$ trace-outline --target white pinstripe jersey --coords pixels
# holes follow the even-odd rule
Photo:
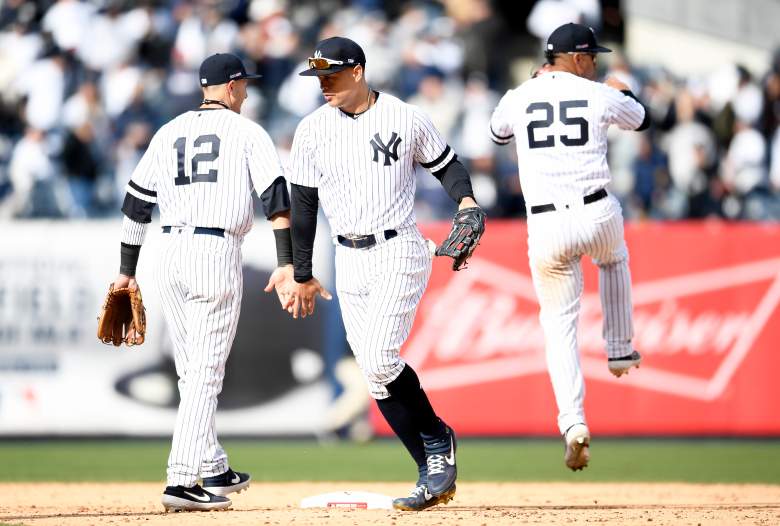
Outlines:
[[[133,173],[126,189],[129,194],[148,202],[156,202],[160,209],[161,225],[223,228],[226,232],[240,236],[251,230],[254,214],[251,194],[254,189],[260,195],[277,178],[283,175],[283,170],[276,150],[268,134],[261,126],[228,109],[199,109],[183,113],[166,124],[155,134],[149,147]]]
[[[554,71],[544,73],[507,92],[496,107],[490,121],[491,136],[496,143],[505,144],[516,138],[520,180],[527,206],[537,205],[560,201],[574,202],[606,186],[611,178],[607,162],[607,129],[613,123],[624,129],[633,130],[641,126],[646,111],[636,100],[608,86],[565,72]]]
[[[455,154],[429,119],[420,109],[386,93],[382,93],[368,111],[354,118],[335,108],[325,104],[303,119],[296,130],[292,148],[290,182],[299,185],[318,188],[318,195],[330,224],[333,235],[363,235],[415,225],[413,208],[416,185],[414,162],[418,163],[434,173],[452,160]]]

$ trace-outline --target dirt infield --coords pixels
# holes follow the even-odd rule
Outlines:
[[[735,485],[560,483],[460,483],[455,501],[421,513],[369,510],[325,509],[299,509],[298,504],[302,497],[338,490],[365,490],[396,496],[409,490],[408,484],[330,483],[255,483],[248,491],[234,497],[232,510],[220,512],[164,514],[159,500],[162,484],[134,483],[65,484],[59,483],[0,483],[0,523],[42,526],[134,525],[139,524],[150,526],[186,524],[191,526],[228,524],[232,526],[283,525],[442,525],[490,525],[547,524],[694,525],[780,525],[780,486],[756,485]]]

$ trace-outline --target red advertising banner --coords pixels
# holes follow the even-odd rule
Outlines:
[[[580,357],[586,383],[585,411],[592,433],[605,435],[780,435],[780,225],[732,223],[651,223],[627,224],[626,238],[630,253],[635,319],[635,348],[643,354],[642,367],[619,379],[609,374],[601,331],[601,315],[596,268],[587,257],[583,259],[585,284],[579,328]],[[525,222],[489,221],[487,233],[466,271],[453,273],[446,258],[436,258],[433,274],[402,355],[417,371],[438,413],[461,434],[517,435],[556,435],[556,408],[545,362],[543,333],[538,322],[538,306],[528,267]],[[426,236],[437,240],[445,238],[449,225],[437,224],[422,228]],[[372,415],[379,433],[390,432],[380,415]]]

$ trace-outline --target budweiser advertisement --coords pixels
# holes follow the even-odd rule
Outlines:
[[[780,435],[780,225],[733,223],[652,223],[626,225],[633,285],[635,337],[634,347],[643,354],[643,366],[618,379],[609,374],[601,333],[602,325],[597,270],[588,257],[582,259],[585,281],[578,336],[581,363],[586,382],[585,410],[592,433],[612,435]],[[455,273],[446,259],[437,257],[429,286],[420,305],[414,328],[401,355],[416,369],[438,413],[462,435],[556,435],[556,409],[546,366],[543,334],[538,321],[538,306],[528,267],[526,223],[492,221],[467,270]],[[424,235],[441,241],[449,228],[445,223],[423,226]],[[379,434],[390,431],[377,412],[372,418]]]

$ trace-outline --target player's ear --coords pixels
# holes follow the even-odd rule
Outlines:
[[[362,65],[359,64],[353,67],[353,76],[357,82],[363,78],[363,73],[364,73]]]
[[[571,56],[571,60],[576,74],[579,75],[580,71],[580,64],[578,58],[579,57],[575,54]]]

